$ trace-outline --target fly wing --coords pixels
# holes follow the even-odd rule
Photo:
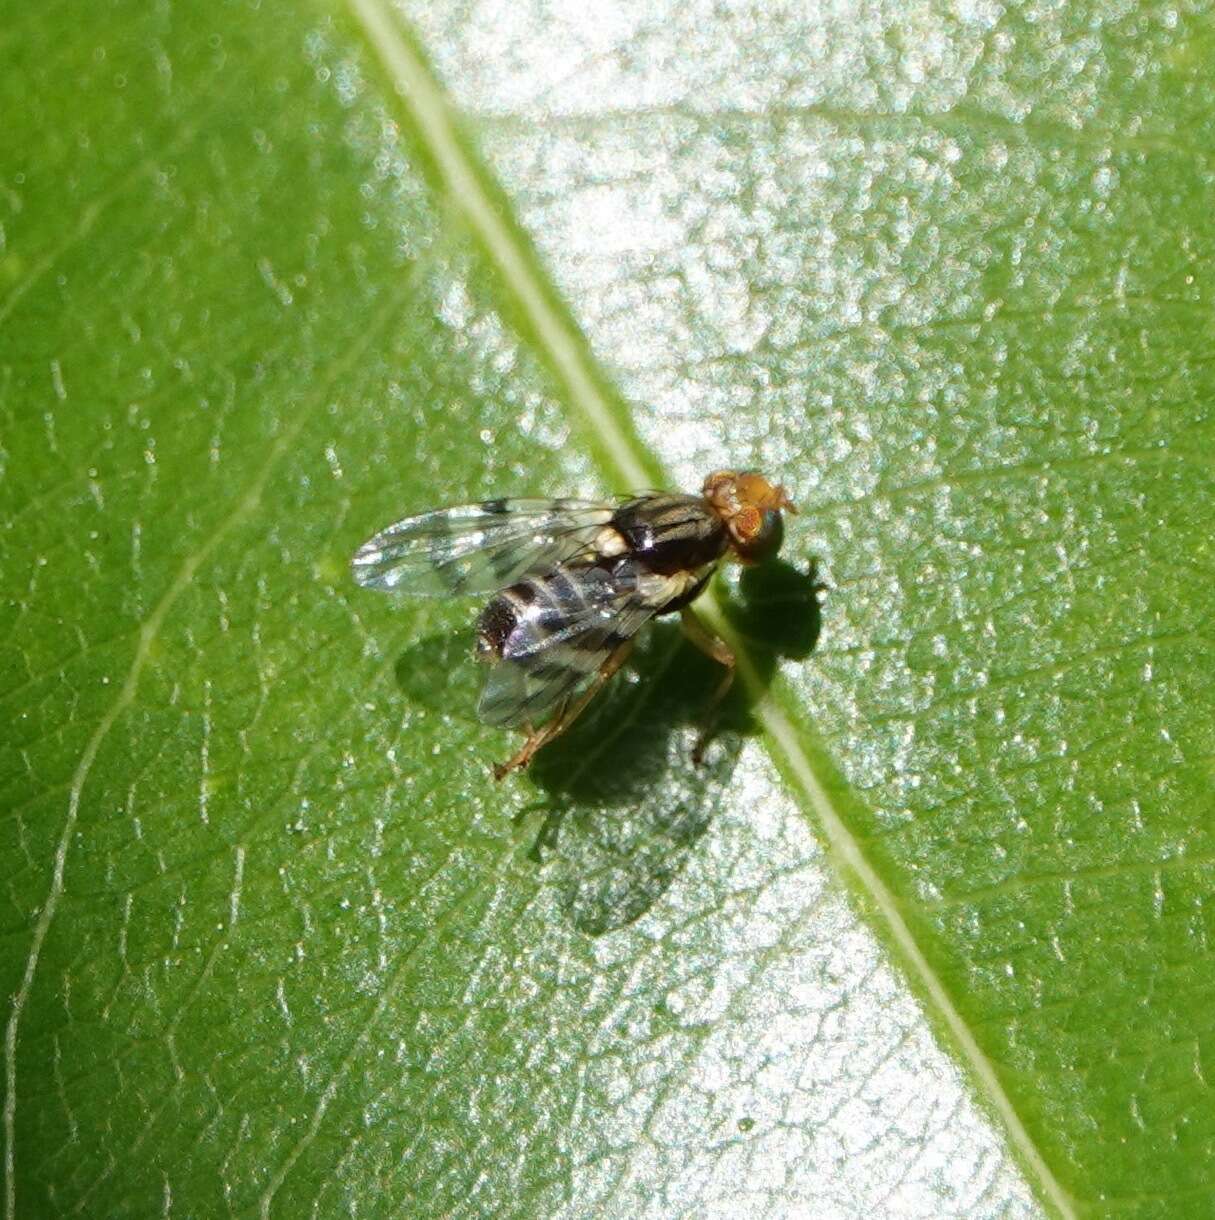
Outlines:
[[[576,500],[504,499],[439,510],[400,520],[362,544],[351,560],[354,579],[365,587],[423,596],[457,595],[495,591],[569,560],[588,546],[599,528],[611,519],[613,507],[600,503]]]
[[[479,717],[488,724],[516,726],[532,722],[559,702],[575,694],[590,681],[614,651],[631,639],[659,608],[643,595],[642,574],[627,561],[611,571],[592,565],[569,565],[529,583],[534,598],[519,612],[518,620],[503,643],[502,653],[487,678],[478,707]]]

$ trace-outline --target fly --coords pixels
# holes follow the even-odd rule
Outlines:
[[[364,587],[425,597],[493,593],[476,622],[476,655],[490,667],[477,709],[483,722],[522,729],[526,739],[511,759],[493,768],[496,779],[527,765],[538,750],[564,732],[626,660],[638,631],[652,618],[677,612],[690,640],[725,668],[712,705],[723,699],[733,679],[735,657],[725,642],[707,630],[688,610],[725,557],[752,564],[775,555],[783,538],[782,510],[797,511],[783,488],[756,472],[719,471],[707,476],[699,496],[650,491],[613,503],[566,499],[500,499],[428,512],[396,522],[364,543],[352,557],[353,578]]]

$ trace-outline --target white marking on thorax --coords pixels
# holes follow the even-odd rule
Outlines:
[[[598,531],[593,540],[592,545],[598,555],[605,558],[614,558],[626,552],[629,548],[626,539],[615,527],[607,525]]]

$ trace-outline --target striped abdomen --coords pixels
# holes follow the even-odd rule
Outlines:
[[[519,582],[495,594],[477,620],[477,650],[482,659],[525,659],[541,651],[548,652],[559,637],[585,636],[590,628],[595,650],[616,645],[611,628],[615,604],[626,591],[612,570],[593,564],[563,566]],[[571,658],[563,656],[561,661],[568,663]]]
[[[477,622],[477,650],[479,658],[495,665],[479,706],[480,717],[489,723],[525,723],[584,684],[622,646],[626,644],[651,611],[632,600],[639,590],[631,575],[589,563],[561,568],[519,582],[499,592],[484,609]]]

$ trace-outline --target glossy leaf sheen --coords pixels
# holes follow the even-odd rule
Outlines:
[[[1215,50],[1208,11],[1126,4],[850,6],[841,11],[637,6],[416,6],[406,13],[361,0],[351,6],[29,9],[11,18],[0,51],[0,100],[14,130],[0,185],[0,859],[4,859],[5,1167],[7,1214],[983,1215],[1204,1215],[1212,1200],[1210,917],[1212,455],[1210,66]],[[776,712],[736,703],[703,770],[688,757],[712,670],[660,626],[600,709],[522,779],[494,788],[485,771],[511,740],[476,724],[469,603],[403,603],[355,589],[346,569],[354,545],[390,520],[444,501],[617,490],[625,465],[684,487],[723,462],[773,467],[801,506],[780,568],[731,583],[728,612]],[[439,138],[393,39],[429,61],[465,119]],[[453,163],[493,205],[479,219]],[[793,727],[792,750],[768,738],[774,715]],[[809,561],[830,590],[816,610]]]

